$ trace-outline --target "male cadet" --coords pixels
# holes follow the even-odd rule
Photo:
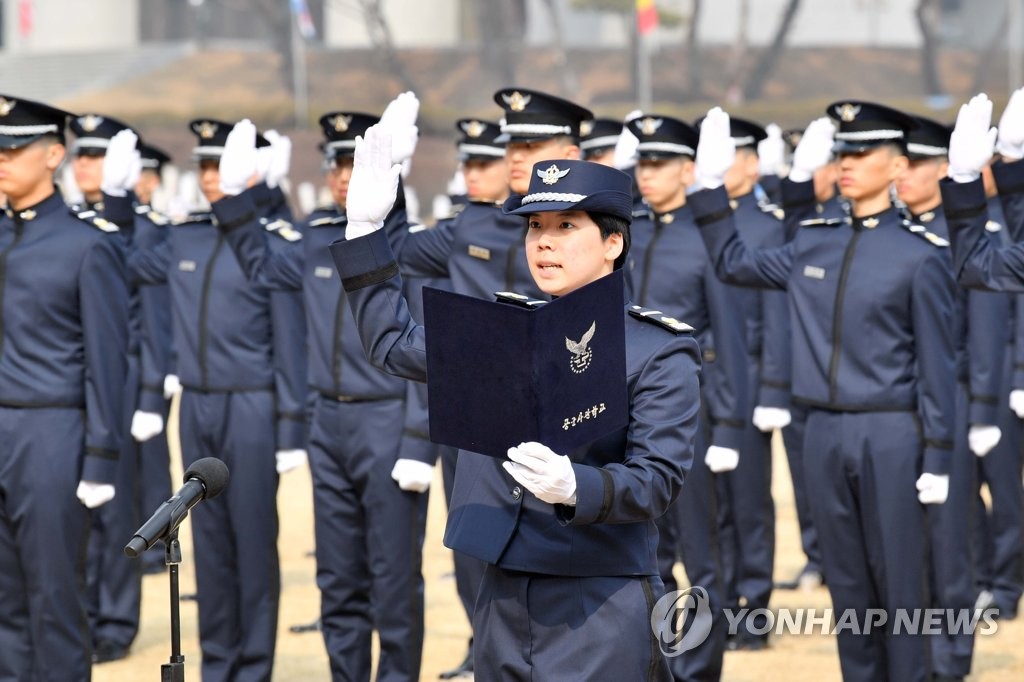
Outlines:
[[[196,212],[168,229],[168,239],[153,249],[133,251],[129,261],[132,275],[145,283],[169,283],[172,305],[176,374],[182,386],[179,423],[183,465],[210,455],[224,460],[233,476],[226,493],[206,503],[202,513],[192,517],[203,680],[267,680],[272,674],[280,589],[275,453],[304,447],[306,391],[294,392],[296,386],[304,386],[304,379],[286,376],[292,365],[282,360],[296,342],[295,329],[280,325],[270,293],[249,283],[209,212]],[[198,140],[192,154],[198,160],[201,190],[211,204],[230,194],[240,194],[254,177],[255,167],[240,164],[225,171],[218,165],[231,124],[211,119],[196,119],[188,125]]]
[[[641,110],[635,110],[626,115],[623,123],[611,119],[599,118],[581,122],[580,129],[581,133],[579,145],[582,159],[617,168],[631,175],[635,207],[639,215],[647,212],[637,185],[634,170],[636,159],[636,148],[639,141],[630,128],[630,122],[642,116]]]
[[[677,680],[716,679],[720,676],[726,637],[723,588],[715,518],[716,498],[713,474],[738,459],[747,411],[745,325],[737,289],[719,282],[703,247],[685,193],[694,180],[694,158],[698,135],[694,127],[674,118],[652,114],[630,121],[630,131],[639,139],[635,178],[648,210],[633,219],[631,248],[625,266],[632,281],[633,303],[691,323],[703,353],[705,377],[712,371],[721,372],[721,378],[713,384],[705,382],[703,390],[704,408],[695,446],[696,456],[684,492],[659,521],[659,569],[667,593],[678,589],[672,570],[677,558],[682,558],[690,584],[707,590],[715,625],[709,640],[695,650],[669,660]]]
[[[716,479],[719,496],[718,516],[721,533],[720,556],[727,608],[738,609],[741,598],[748,609],[767,609],[772,589],[775,540],[775,514],[771,491],[771,432],[789,424],[790,363],[789,358],[789,315],[785,292],[738,289],[736,299],[742,302],[746,324],[747,371],[743,441],[738,465],[732,470],[725,470]],[[782,212],[755,191],[759,177],[758,144],[767,141],[767,132],[755,122],[731,117],[730,132],[736,150],[734,160],[724,178],[724,185],[737,229],[745,243],[755,248],[769,248],[785,243],[785,231],[781,220]],[[728,649],[764,649],[768,634],[754,634],[764,628],[765,622],[757,617],[742,620],[740,629],[729,640]],[[707,376],[712,389],[722,373],[712,370]]]
[[[995,129],[989,130],[992,104],[985,95],[978,95],[961,107],[950,143],[949,159],[950,165],[949,178],[943,180],[940,186],[954,253],[954,269],[961,284],[970,287],[1022,293],[1019,243],[1024,216],[1024,163],[1024,127],[1020,119],[1024,109],[1024,93],[1017,91],[1012,96],[998,127],[998,152],[1006,163],[995,163],[993,170],[1013,245],[996,249],[986,229],[990,222],[983,171],[990,164],[993,150]],[[1019,451],[1007,456],[998,447],[982,463],[981,476],[989,481],[993,498],[991,538],[992,547],[984,547],[983,565],[990,562],[989,587],[978,600],[978,606],[997,608],[999,618],[1016,618],[1021,587],[1020,510],[1019,504],[1021,463]],[[1015,425],[1008,429],[1011,441],[1019,436]],[[991,479],[995,475],[1009,479],[1005,485]],[[1017,409],[1015,390],[1010,395],[1011,407]]]
[[[1010,298],[1004,294],[967,290],[957,287],[955,317],[957,382],[954,455],[951,468],[949,496],[945,504],[928,508],[931,543],[930,590],[934,607],[957,613],[970,613],[977,599],[972,551],[973,512],[978,490],[976,479],[976,459],[984,460],[1000,439],[998,397],[1009,392],[1010,365]],[[939,238],[947,239],[948,230],[940,196],[940,180],[948,174],[948,151],[951,128],[930,119],[915,116],[917,127],[907,135],[909,166],[896,182],[897,195],[912,223],[924,226]],[[974,638],[971,631],[950,632],[948,623],[942,622],[942,633],[931,637],[934,670],[938,679],[961,680],[970,673]],[[1008,419],[1014,418],[1005,404],[1002,410]],[[989,232],[998,245],[1000,235]]]
[[[63,160],[65,123],[70,114],[37,102],[0,95],[0,191],[8,200],[0,223],[0,425],[0,678],[14,680],[89,680],[91,664],[91,645],[85,603],[83,562],[88,541],[88,511],[113,499],[124,419],[123,398],[128,330],[128,299],[121,239],[114,225],[94,217],[80,218],[63,203],[52,177]]]
[[[696,162],[706,190],[689,197],[718,275],[736,284],[788,290],[792,328],[792,400],[808,404],[805,466],[814,519],[819,528],[825,571],[835,613],[856,619],[858,627],[838,630],[841,669],[845,680],[930,680],[929,638],[894,628],[898,609],[927,609],[927,527],[923,504],[943,503],[947,497],[952,453],[955,379],[953,337],[954,287],[945,243],[921,227],[903,221],[892,205],[889,186],[906,169],[905,136],[915,123],[905,114],[877,104],[847,101],[830,105],[827,111],[838,123],[836,150],[840,158],[840,189],[851,203],[851,220],[800,228],[785,246],[768,249],[749,249],[735,226],[727,194],[719,187],[734,158],[727,114],[716,108],[705,118]],[[886,624],[866,628],[870,609],[886,609]]]
[[[139,492],[139,471],[142,454],[136,440],[146,440],[163,431],[163,415],[142,414],[141,395],[143,379],[140,374],[140,356],[144,341],[161,331],[142,327],[149,319],[143,313],[145,287],[130,287],[130,309],[126,383],[121,448],[116,486],[120,493],[112,501],[93,512],[87,578],[90,599],[89,606],[93,643],[93,662],[101,663],[125,658],[138,632],[141,601],[141,563],[124,559],[123,547],[140,523]],[[89,212],[98,213],[121,226],[126,248],[133,248],[135,216],[128,191],[134,184],[132,164],[137,163],[136,134],[128,125],[112,117],[89,113],[73,118],[68,127],[77,136],[72,146],[74,177]],[[122,131],[129,131],[117,144],[109,157],[107,153],[114,137]],[[159,385],[162,376],[147,383]],[[118,186],[121,180],[129,186]]]
[[[378,117],[351,111],[333,111],[320,117],[327,181],[336,205],[312,213],[302,226],[303,238],[280,250],[272,248],[273,233],[232,216],[245,214],[252,201],[252,190],[214,205],[222,232],[246,274],[257,286],[300,293],[304,298],[310,348],[307,383],[316,394],[312,414],[309,453],[313,485],[318,587],[321,593],[321,627],[334,680],[369,679],[371,670],[371,639],[376,629],[380,645],[377,680],[418,680],[422,651],[424,606],[421,555],[427,497],[423,495],[433,475],[433,452],[425,462],[405,458],[399,450],[405,411],[406,383],[369,365],[339,279],[335,275],[326,245],[344,236],[349,182],[356,140]],[[415,146],[417,101],[412,93],[404,93],[389,106],[384,122],[409,142],[403,153],[410,156]],[[388,229],[397,245],[408,228],[401,207],[389,218]],[[222,165],[234,164],[243,141],[233,132],[225,148]],[[409,156],[394,157],[399,164]]]

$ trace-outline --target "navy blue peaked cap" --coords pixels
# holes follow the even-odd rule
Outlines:
[[[360,112],[348,111],[331,111],[320,117],[319,121],[325,140],[321,148],[327,159],[333,159],[337,157],[354,157],[356,136],[364,136],[367,129],[380,121],[378,116]]]
[[[54,135],[63,142],[66,123],[73,114],[46,104],[9,95],[0,95],[0,148],[7,149],[21,148],[46,135]]]
[[[747,148],[751,148],[756,151],[758,143],[767,138],[767,131],[760,125],[752,121],[730,115],[730,135],[734,141],[736,149]],[[702,117],[695,122],[696,129],[699,129],[705,117]]]
[[[518,88],[507,88],[494,93],[494,101],[505,110],[505,120],[501,131],[509,136],[509,141],[524,141],[550,138],[565,135],[578,141],[580,134],[580,126],[582,122],[593,118],[592,112],[587,109],[567,100],[540,92]]]
[[[171,160],[170,155],[162,149],[140,141],[138,147],[141,159],[141,164],[143,169],[151,169],[159,171],[163,166]]]
[[[588,161],[559,159],[539,162],[534,165],[527,195],[512,194],[503,205],[504,214],[524,215],[541,212],[576,210],[609,214],[631,222],[633,202],[630,176],[616,169]]]
[[[119,132],[123,130],[134,130],[126,123],[115,118],[94,113],[88,113],[77,116],[71,120],[68,127],[76,137],[73,146],[73,153],[79,153],[101,155],[105,154],[111,139]]]
[[[507,137],[502,134],[500,126],[496,123],[474,118],[464,118],[457,121],[455,127],[459,134],[457,145],[459,160],[477,159],[492,160],[504,157]]]
[[[630,130],[638,139],[637,153],[641,159],[656,159],[683,156],[695,157],[699,134],[693,126],[673,117],[650,114],[632,120],[628,125]]]
[[[194,158],[198,160],[209,159],[218,159],[222,154],[228,135],[235,124],[208,118],[193,119],[189,124],[189,128],[197,137],[197,145],[192,152]],[[256,140],[257,148],[269,146],[269,142],[261,134],[257,133]]]
[[[908,133],[918,125],[910,115],[883,105],[868,102],[843,100],[829,105],[826,110],[827,115],[834,119],[838,124],[833,151],[837,153],[856,153],[863,152],[883,144],[894,144],[905,146]]]
[[[907,134],[906,143],[908,156],[912,159],[938,158],[948,156],[949,146],[952,131],[951,127],[928,118],[918,116],[914,116],[917,126]]]
[[[584,159],[614,149],[621,134],[623,125],[618,120],[603,118],[582,121],[580,128],[580,139],[579,146]]]

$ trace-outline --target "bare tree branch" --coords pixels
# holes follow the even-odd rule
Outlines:
[[[937,60],[939,45],[936,30],[939,9],[937,0],[919,0],[915,10],[915,14],[922,37],[921,61],[922,79],[928,95],[940,94],[944,92],[938,72]]]
[[[758,61],[749,75],[743,90],[745,100],[757,99],[762,93],[764,84],[771,76],[776,66],[778,61],[785,49],[786,43],[794,21],[800,7],[800,0],[790,0],[783,12],[771,44],[762,59]]]

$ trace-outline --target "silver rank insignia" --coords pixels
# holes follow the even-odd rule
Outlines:
[[[872,229],[876,228],[879,224],[879,219],[872,217],[862,221],[863,226],[868,229]]]
[[[663,123],[663,119],[657,119],[650,117],[646,117],[640,121],[639,126],[641,133],[646,136],[654,135]]]
[[[844,103],[837,108],[837,112],[841,120],[848,123],[854,121],[861,110],[861,107],[850,103]]]
[[[16,105],[18,101],[14,100],[10,100],[0,97],[0,117],[7,116]]]
[[[502,95],[503,99],[511,111],[518,112],[522,112],[529,104],[532,98],[530,95],[525,95],[515,90],[511,95]]]
[[[554,185],[562,178],[569,173],[570,169],[560,170],[555,163],[543,171],[537,170],[536,172],[538,177],[541,178],[543,183],[549,185]]]
[[[93,132],[101,125],[104,119],[104,117],[93,114],[89,114],[78,118],[77,122],[84,132]]]
[[[583,335],[579,342],[574,341],[568,337],[565,338],[566,343],[566,347],[572,354],[570,361],[570,368],[574,373],[579,374],[583,372],[589,367],[592,357],[593,352],[588,344],[592,339],[596,331],[596,320]]]

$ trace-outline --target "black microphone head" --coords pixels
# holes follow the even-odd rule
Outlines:
[[[184,482],[194,479],[201,481],[205,489],[205,499],[211,499],[220,494],[227,485],[229,478],[229,470],[222,460],[212,457],[196,460],[184,473]]]

